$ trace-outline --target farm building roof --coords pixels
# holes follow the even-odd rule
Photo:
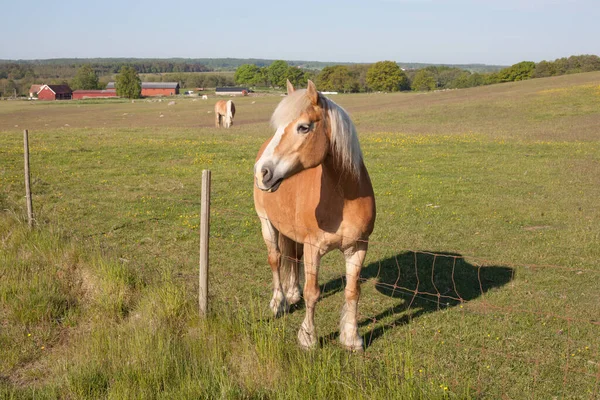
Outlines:
[[[37,94],[41,88],[42,88],[43,84],[34,84],[30,86],[29,93],[33,93]]]
[[[179,88],[179,83],[177,82],[142,82],[142,88],[149,89],[172,89]]]
[[[142,82],[142,89],[172,89],[179,88],[179,83],[177,82]],[[109,82],[106,88],[109,89],[115,89],[115,82]]]
[[[47,87],[53,92],[56,94],[68,94],[72,93],[72,92],[71,88],[67,85],[43,85],[40,89],[40,90],[45,87]]]
[[[244,91],[249,92],[249,89],[245,87],[217,87],[216,90],[216,92],[240,92]]]

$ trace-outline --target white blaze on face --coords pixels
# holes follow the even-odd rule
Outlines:
[[[274,153],[275,149],[278,145],[285,131],[285,127],[279,127],[272,138],[259,159],[256,163],[254,169],[256,181],[261,188],[262,186],[262,173],[261,171],[264,164],[270,160],[276,166],[276,161],[274,158]]]
[[[284,177],[291,166],[291,162],[275,154],[275,150],[280,143],[285,133],[286,126],[280,126],[277,130],[261,156],[255,165],[254,169],[256,182],[259,188],[264,190],[263,181],[263,176],[262,172],[263,166],[268,165],[273,169],[271,171],[274,177]]]

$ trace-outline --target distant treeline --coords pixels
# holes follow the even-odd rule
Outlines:
[[[73,78],[76,74],[78,69],[84,65],[91,65],[92,67],[100,77],[117,73],[124,66],[133,66],[140,73],[160,73],[183,72],[200,72],[211,71],[211,69],[203,64],[199,63],[174,60],[156,59],[53,59],[51,60],[0,61],[0,78],[6,78],[16,80],[21,79],[27,76],[33,76],[39,79],[58,79],[67,80]]]
[[[406,90],[423,91],[464,88],[543,77],[600,70],[600,57],[593,55],[581,55],[536,63],[528,61],[518,63],[495,72],[481,73],[450,66],[428,66],[417,69],[401,69],[398,64],[391,61],[384,61],[371,64],[359,64],[326,66],[321,71],[317,72],[296,67],[279,60],[266,67],[249,64],[242,65],[236,70],[235,79],[237,84],[256,86],[284,86],[285,80],[289,79],[292,83],[302,85],[309,79],[315,80],[318,88],[323,91],[334,91],[350,93],[355,92],[384,91],[401,91]]]
[[[187,60],[187,62],[195,62],[200,63],[215,71],[234,71],[242,65],[247,64],[251,64],[260,67],[267,67],[279,60],[273,59],[243,59],[235,58],[215,59],[201,58],[199,59]],[[343,65],[350,66],[362,63],[342,62],[326,62],[316,61],[286,60],[287,64],[291,66],[299,67],[305,70],[319,71],[328,66],[339,65]],[[498,65],[474,64],[450,64],[442,66],[454,67],[474,72],[484,73],[497,71],[505,67]],[[398,64],[401,68],[410,69],[417,69],[440,64],[400,62]]]
[[[262,87],[282,87],[288,78],[297,85],[304,85],[309,78],[315,80],[319,89],[346,92],[362,92],[378,90],[428,90],[462,88],[541,77],[600,70],[600,58],[595,55],[581,55],[536,63],[525,61],[506,68],[481,64],[449,65],[434,65],[419,63],[401,63],[387,62],[383,67],[381,63],[370,64],[340,63],[309,61],[290,61],[259,59],[238,59],[234,58],[216,59],[201,58],[195,59],[174,58],[168,59],[109,58],[28,60],[0,60],[0,92],[2,96],[26,95],[30,86],[35,83],[58,84],[62,83],[71,84],[80,69],[89,66],[99,78],[100,87],[107,82],[124,66],[132,66],[139,74],[157,74],[145,76],[146,80],[177,81],[185,88],[227,86],[238,84]],[[223,71],[235,71],[235,79],[228,73]],[[367,79],[371,70],[371,82]]]
[[[495,72],[501,70],[507,66],[501,65],[473,64],[442,64],[420,63],[410,63],[398,62],[400,67],[406,70],[415,70],[422,69],[428,67],[437,67],[452,68],[464,70],[474,73],[486,73]]]
[[[56,84],[71,84],[80,69],[85,66],[90,66],[100,79],[100,83],[105,85],[109,80],[114,80],[114,76],[124,66],[132,66],[139,73],[167,74],[172,73],[200,73],[212,70],[203,64],[172,59],[53,59],[45,60],[10,61],[0,60],[0,92],[3,96],[20,95],[26,95],[30,86],[35,83]],[[211,82],[217,80],[212,77]]]
[[[596,55],[578,55],[557,59],[553,61],[542,61],[537,63],[528,61],[524,61],[502,69],[498,71],[484,74],[470,72],[454,68],[440,67],[427,67],[421,70],[430,72],[434,79],[436,89],[442,89],[463,88],[484,85],[530,79],[585,72],[600,71],[600,58]],[[407,71],[409,79],[412,84],[420,70],[415,71]]]
[[[32,73],[41,78],[59,78],[68,79],[74,76],[77,69],[83,65],[90,65],[98,72],[99,76],[117,73],[123,65],[134,66],[139,73],[197,72],[214,71],[234,71],[243,64],[251,64],[261,67],[267,67],[277,60],[267,59],[212,58],[179,58],[157,59],[123,58],[87,58],[83,59],[75,58],[61,58],[59,59],[31,60],[0,60],[0,71],[8,72],[12,70],[32,71]],[[480,64],[442,64],[414,63],[398,62],[401,67],[407,69],[418,69],[430,66],[438,65],[463,69],[473,72],[492,72],[500,70],[504,66]],[[293,60],[286,62],[290,65],[309,70],[320,70],[328,66],[337,65],[354,65],[358,63],[348,63]]]
[[[252,64],[261,67],[268,67],[276,61],[275,59],[251,59],[229,58],[219,58],[215,59],[203,58],[195,59],[192,61],[204,64],[205,65],[214,71],[234,71],[242,65],[247,64]],[[290,61],[285,61],[290,65],[295,66],[310,70],[319,70],[327,66],[339,64],[349,65],[353,63],[340,63],[330,62],[310,61],[292,60]]]

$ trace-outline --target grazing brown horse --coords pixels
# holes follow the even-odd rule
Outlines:
[[[269,306],[276,316],[286,312],[291,305],[300,301],[299,276],[299,259],[304,257],[305,283],[303,293],[307,312],[298,334],[299,343],[305,348],[313,348],[317,342],[314,320],[315,307],[320,295],[318,273],[321,258],[331,250],[338,249],[343,253],[346,263],[346,275],[345,302],[341,316],[339,340],[344,347],[353,350],[362,350],[363,340],[358,334],[357,313],[360,290],[360,272],[367,250],[369,237],[374,227],[376,211],[374,194],[369,176],[364,163],[355,127],[345,110],[318,92],[313,82],[309,80],[307,89],[295,90],[288,80],[288,96],[281,101],[272,115],[271,121],[276,133],[260,149],[254,168],[254,196],[255,208],[262,224],[262,234],[268,248],[268,261],[273,275],[273,296]]]
[[[228,129],[233,123],[233,119],[235,115],[235,106],[232,100],[224,101],[226,100],[218,100],[215,105],[215,123],[217,128],[223,126]]]

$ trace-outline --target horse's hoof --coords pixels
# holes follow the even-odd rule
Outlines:
[[[353,353],[361,353],[365,350],[364,349],[362,345],[358,346],[343,346],[344,349]]]
[[[286,294],[286,299],[289,305],[292,305],[297,303],[301,300],[301,296],[300,291],[297,287],[292,290],[289,290]]]
[[[286,300],[284,299],[279,300],[273,299],[272,299],[269,306],[271,310],[276,318],[280,317],[289,311],[289,307]]]
[[[340,342],[341,344],[346,350],[354,352],[361,352],[364,350],[364,346],[362,338],[359,336],[355,336],[353,340],[351,339],[349,340],[344,337],[340,336]]]
[[[313,333],[308,332],[304,327],[301,327],[298,333],[298,340],[301,347],[306,350],[310,350],[315,348],[317,342],[314,331]]]

